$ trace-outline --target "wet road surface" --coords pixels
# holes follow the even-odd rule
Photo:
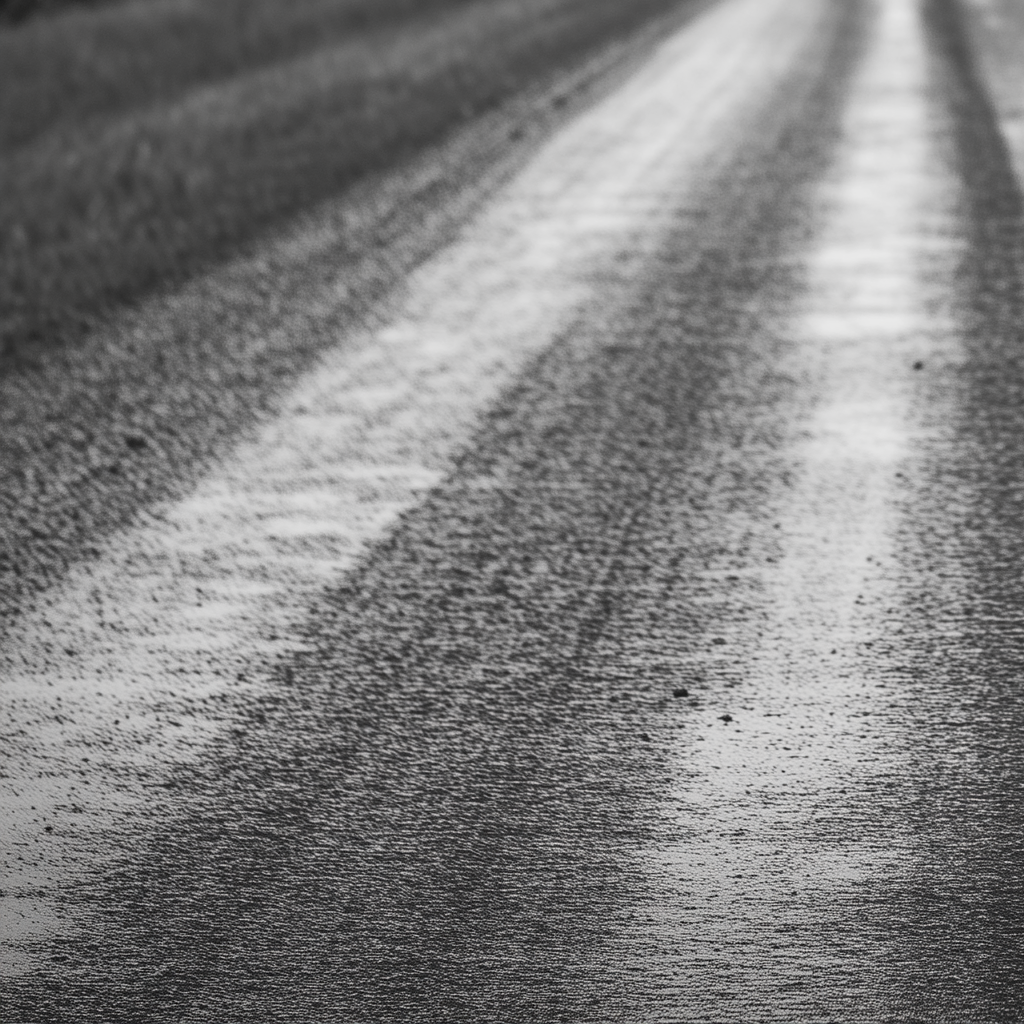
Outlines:
[[[12,821],[3,842],[4,1020],[1015,1021],[1024,1016],[1024,813],[1020,504],[1023,500],[1019,183],[953,10],[942,1],[722,0],[664,41],[636,71],[549,139],[373,317],[301,377],[266,420],[178,500],[150,509],[8,620],[3,645],[4,800]]]

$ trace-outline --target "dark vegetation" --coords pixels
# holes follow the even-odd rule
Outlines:
[[[16,23],[36,15],[47,13],[71,6],[79,6],[97,2],[97,0],[0,0],[0,25],[7,23]]]
[[[440,140],[462,122],[504,101],[558,67],[569,66],[651,16],[679,4],[677,0],[321,0],[124,0],[82,5],[0,30],[0,359],[4,364],[76,338],[107,309],[195,274],[213,261],[229,256],[270,228]]]

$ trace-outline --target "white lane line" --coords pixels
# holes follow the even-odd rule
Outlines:
[[[579,309],[626,276],[663,235],[673,209],[705,187],[772,103],[784,80],[826,28],[829,5],[823,0],[727,0],[666,41],[634,78],[555,137],[450,249],[412,275],[402,306],[385,325],[328,356],[296,387],[278,417],[202,483],[190,498],[155,513],[149,522],[108,543],[97,562],[77,567],[12,633],[0,657],[3,745],[0,788],[9,823],[0,836],[2,938],[50,929],[61,879],[103,859],[103,827],[129,814],[170,763],[194,758],[227,722],[211,697],[261,684],[274,657],[299,648],[296,632],[317,594],[449,469],[452,453],[471,436],[476,415],[532,354],[550,344]],[[22,970],[25,952],[8,945],[8,971]]]
[[[957,262],[956,184],[931,144],[926,58],[915,0],[879,0],[870,48],[854,80],[837,161],[818,194],[819,233],[807,258],[805,287],[788,329],[795,345],[787,371],[809,389],[814,411],[792,443],[791,462],[800,468],[795,487],[777,515],[782,559],[760,571],[753,620],[720,623],[732,651],[743,651],[742,686],[730,692],[733,723],[719,722],[720,707],[704,712],[699,743],[682,730],[678,756],[686,776],[665,812],[680,838],[658,853],[654,875],[668,892],[657,927],[676,950],[676,980],[686,1010],[670,1019],[696,1021],[896,1019],[874,1002],[887,985],[884,915],[873,908],[883,892],[913,867],[914,837],[887,800],[905,772],[908,724],[887,723],[885,682],[872,667],[870,647],[884,638],[900,593],[885,569],[895,558],[897,476],[936,439],[914,400],[915,361],[924,360],[930,371],[963,358],[947,309]],[[739,538],[766,530],[755,509],[726,525]]]

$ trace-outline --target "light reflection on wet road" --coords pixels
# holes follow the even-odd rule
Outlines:
[[[793,91],[794,115],[768,149],[739,151],[733,179],[714,186],[718,221],[702,232],[692,208],[680,210],[635,277],[593,300],[497,399],[452,471],[323,600],[269,688],[239,712],[236,733],[173,774],[171,808],[126,841],[128,857],[74,896],[94,913],[91,933],[59,936],[47,951],[57,966],[13,985],[11,1019],[473,1021],[1018,1021],[1024,1013],[1024,814],[1022,558],[1024,359],[1020,356],[1019,191],[948,38],[943,1],[882,0],[846,11],[827,46],[818,88]]]
[[[888,4],[853,83],[834,165],[817,191],[813,205],[814,239],[800,255],[800,293],[779,328],[791,345],[779,367],[813,398],[773,456],[788,465],[789,485],[771,501],[774,533],[771,555],[756,543],[732,575],[712,565],[721,597],[708,611],[708,630],[727,642],[701,651],[690,668],[716,695],[680,733],[677,760],[685,766],[668,807],[677,835],[661,850],[659,881],[664,890],[659,927],[667,937],[690,934],[682,989],[700,994],[685,1011],[665,1008],[665,1020],[759,1020],[886,1019],[900,1009],[887,998],[889,916],[876,905],[883,893],[899,891],[918,856],[912,831],[897,809],[914,777],[905,755],[913,740],[903,706],[893,713],[893,684],[871,652],[906,615],[899,607],[898,495],[935,439],[920,419],[921,379],[962,358],[946,292],[966,243],[959,235],[952,181],[931,139],[924,47],[911,5]],[[737,506],[714,524],[725,549],[740,551],[769,511],[743,500],[742,483],[733,482]],[[747,400],[730,412],[741,430],[751,410]],[[950,412],[933,406],[929,415],[941,423]],[[781,419],[788,410],[763,410]]]

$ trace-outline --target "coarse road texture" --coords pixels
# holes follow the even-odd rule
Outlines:
[[[1024,1019],[1024,592],[1024,444],[1020,192],[1009,151],[949,0],[724,0],[699,12],[492,187],[441,247],[295,381],[266,416],[177,498],[148,506],[6,612],[1,658],[2,793],[10,825],[0,834],[3,1021],[349,1021],[1006,1022]],[[158,307],[172,321],[190,314],[186,302]],[[153,438],[128,434],[129,450],[154,448]],[[66,388],[100,388],[84,369]],[[298,311],[273,328],[304,330]]]

